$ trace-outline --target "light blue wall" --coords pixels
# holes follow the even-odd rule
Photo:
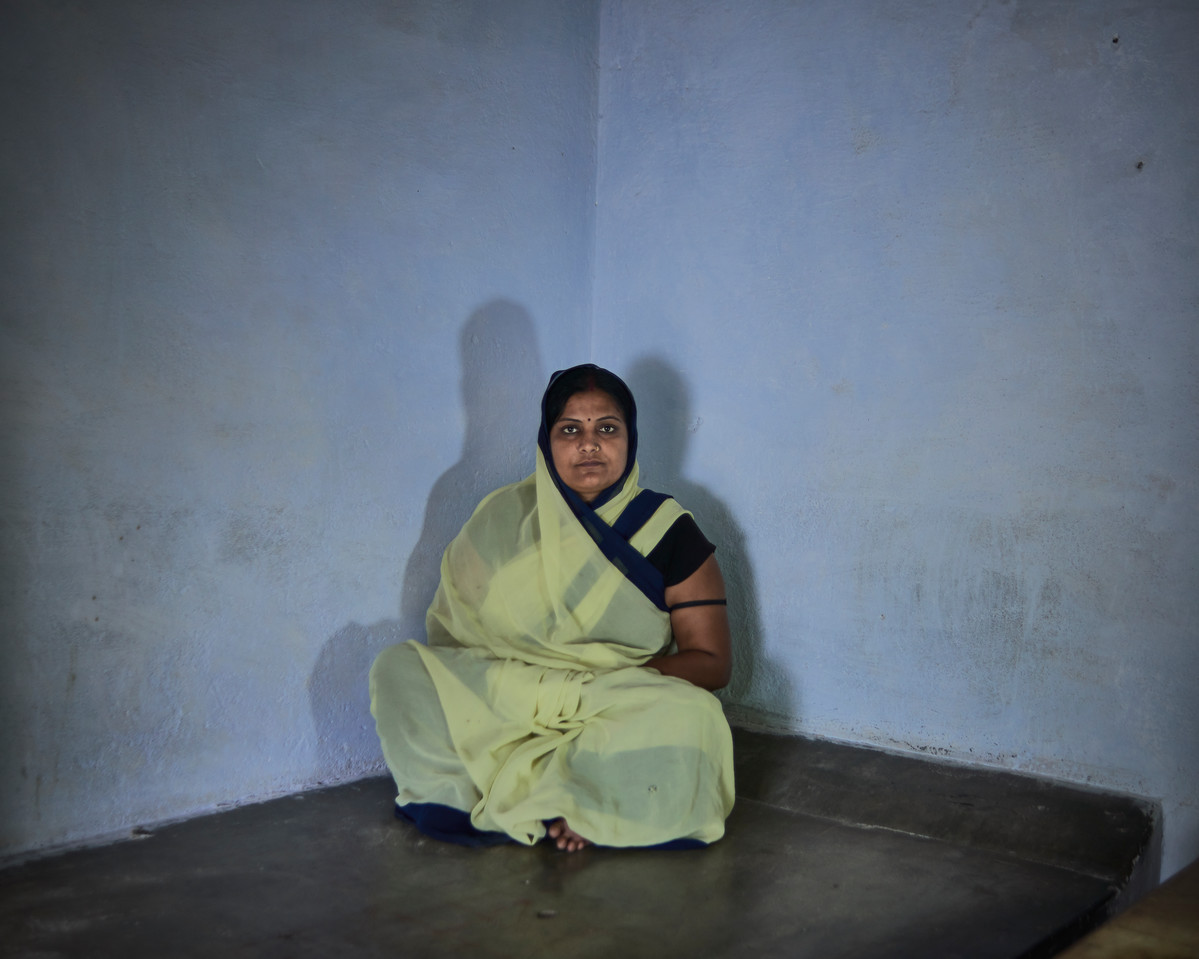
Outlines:
[[[717,536],[738,603],[740,663],[728,698],[762,720],[808,733],[1013,768],[1140,793],[1164,800],[1166,874],[1199,855],[1199,511],[1196,498],[1199,416],[1199,6],[1169,3],[641,2],[612,0],[602,8],[595,358],[629,372],[657,439],[642,444],[646,482],[676,488]]]
[[[734,709],[789,729],[1092,782],[1164,799],[1167,873],[1199,853],[1196,452],[1199,81],[1192,49],[1199,9],[1185,4],[736,2],[281,2],[45,4],[24,0],[0,6],[0,376],[0,725],[0,855],[375,769],[379,754],[365,709],[364,672],[375,649],[419,630],[442,548],[481,493],[528,470],[539,389],[548,371],[590,356],[627,374],[642,403],[645,478],[693,507],[719,545],[737,605],[739,667],[727,699]]]
[[[52,3],[21,0],[0,6],[0,347],[3,406],[0,422],[0,853],[99,835],[125,826],[382,767],[366,701],[365,670],[375,650],[422,625],[440,548],[484,492],[529,471],[540,387],[549,370],[588,350],[594,210],[597,8],[594,3],[372,0]]]

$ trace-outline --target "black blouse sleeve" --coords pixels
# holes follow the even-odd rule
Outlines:
[[[682,582],[692,575],[715,550],[715,546],[706,538],[690,515],[684,515],[677,520],[648,555],[648,560],[663,574],[665,586],[670,587]]]

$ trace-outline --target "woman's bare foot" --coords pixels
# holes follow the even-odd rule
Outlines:
[[[558,849],[570,852],[574,852],[582,849],[591,843],[568,827],[564,818],[558,818],[550,824],[547,831],[552,841],[554,841]]]

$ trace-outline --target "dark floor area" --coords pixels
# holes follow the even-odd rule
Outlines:
[[[392,784],[381,778],[320,790],[149,830],[142,838],[30,862],[0,871],[0,954],[15,956],[388,956],[605,957],[618,956],[1007,957],[1054,954],[1101,921],[1121,903],[1121,890],[1141,882],[1152,857],[1155,810],[1141,801],[1000,773],[934,763],[839,745],[737,731],[739,798],[724,840],[706,850],[678,852],[588,850],[572,855],[544,846],[467,849],[430,841],[391,817]]]

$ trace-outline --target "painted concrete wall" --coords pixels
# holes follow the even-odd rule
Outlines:
[[[107,833],[123,827],[382,767],[366,702],[365,669],[379,647],[421,629],[442,546],[485,492],[530,470],[540,388],[549,370],[588,350],[594,215],[597,8],[593,3],[369,0],[53,3],[20,0],[0,6],[0,344],[3,408],[0,421],[0,854]]]
[[[1196,504],[1199,354],[1199,6],[1164,2],[699,2],[611,1],[602,6],[595,359],[628,370],[645,408],[644,473],[649,484],[677,490],[719,541],[737,604],[739,661],[729,701],[777,725],[815,734],[1052,775],[1163,799],[1167,875],[1199,854],[1199,509]]]
[[[1189,4],[948,3],[470,2],[20,3],[0,6],[0,383],[0,830],[0,855],[375,769],[379,754],[365,709],[365,668],[381,645],[419,632],[442,547],[482,493],[528,469],[539,387],[548,371],[588,356],[626,372],[643,405],[646,479],[691,505],[719,544],[737,608],[739,662],[729,705],[784,728],[1087,781],[1164,799],[1167,873],[1199,853],[1196,583],[1197,75],[1189,45],[1199,13]]]

